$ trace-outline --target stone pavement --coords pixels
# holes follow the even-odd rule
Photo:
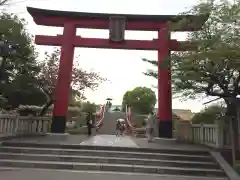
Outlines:
[[[85,135],[78,135],[60,134],[53,134],[49,133],[46,135],[31,137],[20,137],[16,139],[8,140],[11,141],[25,142],[32,143],[36,143],[53,144],[79,144],[84,141],[88,139],[89,139],[89,137]]]
[[[102,146],[109,146],[126,147],[132,147],[137,148],[138,146],[130,137],[126,136],[121,136],[117,137],[114,135],[98,135],[93,137],[79,144],[83,145],[87,145]]]
[[[205,151],[210,149],[205,146],[201,145],[188,144],[184,143],[180,143],[174,140],[170,139],[171,140],[161,139],[157,139],[152,143],[148,143],[147,140],[148,139],[131,137],[126,136],[122,137],[117,137],[114,135],[98,135],[90,137],[89,137],[85,135],[79,135],[59,134],[49,134],[45,136],[33,137],[26,137],[10,140],[8,141],[14,141],[23,142],[34,143],[55,144],[60,144],[87,145],[108,146],[132,147],[159,149],[171,149],[190,150],[192,151],[197,150],[197,151],[201,150]]]
[[[198,151],[211,151],[211,149],[203,145],[190,144],[190,143],[179,142],[174,139],[166,139],[156,138],[152,143],[148,143],[146,138],[138,138],[132,137],[131,139],[139,146],[137,147],[143,148],[160,149],[171,149],[175,150]]]
[[[128,180],[147,180],[145,179],[152,180],[192,180],[194,177],[194,180],[210,180],[210,178],[196,177],[180,176],[168,175],[164,175],[142,174],[127,173],[109,172],[103,172],[89,171],[85,172],[69,171],[47,170],[29,169],[5,169],[5,170],[0,168],[0,179],[3,180],[56,180],[95,180],[123,180],[121,179]],[[211,178],[211,180],[227,180],[227,178]]]

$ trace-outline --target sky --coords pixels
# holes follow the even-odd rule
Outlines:
[[[142,58],[157,60],[157,52],[151,51],[141,51],[119,50],[103,49],[81,48],[75,48],[75,57],[79,57],[79,63],[82,68],[91,71],[99,72],[101,76],[107,78],[108,81],[100,85],[97,91],[87,90],[85,95],[89,101],[99,104],[103,104],[108,97],[113,98],[113,104],[118,105],[122,103],[122,97],[126,91],[131,90],[138,86],[145,86],[153,89],[157,94],[157,90],[151,86],[157,85],[157,80],[142,74],[148,69],[154,67],[141,61]],[[144,0],[131,0],[127,1],[105,0],[69,0],[65,1],[53,0],[12,0],[14,3],[7,10],[14,13],[25,19],[28,23],[27,30],[33,35],[53,35],[62,34],[62,28],[53,27],[37,26],[33,21],[31,17],[26,10],[27,6],[46,9],[85,12],[108,13],[133,14],[152,14],[159,15],[172,14],[174,15],[185,11],[198,2],[197,0]],[[194,112],[198,112],[205,106],[201,105],[208,100],[207,97],[206,99],[196,100],[182,101],[178,99],[173,99],[173,109],[190,109]],[[128,31],[124,34],[126,39],[150,40],[157,37],[157,32],[150,32]],[[101,38],[108,38],[108,30],[77,29],[77,34],[84,37]],[[51,52],[54,47],[48,46],[37,46],[37,51],[40,53],[39,60],[43,59],[45,50]],[[186,36],[185,33],[176,33],[171,35],[171,39],[184,40]]]

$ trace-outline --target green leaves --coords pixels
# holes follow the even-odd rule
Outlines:
[[[228,0],[222,1],[217,3],[215,0],[211,0],[206,3],[201,3],[192,8],[188,13],[195,14],[205,14],[211,12],[210,16],[208,20],[201,31],[193,32],[189,33],[187,37],[187,41],[198,42],[198,49],[194,52],[173,52],[170,60],[166,59],[163,63],[163,68],[169,68],[170,61],[172,65],[172,77],[173,91],[176,93],[182,93],[184,96],[193,98],[198,96],[200,94],[206,93],[210,95],[221,96],[228,94],[235,96],[239,94],[240,64],[240,23],[239,19],[240,11],[240,0],[236,0],[234,4]],[[157,78],[157,66],[157,61],[150,61],[146,59],[142,60],[155,66],[156,66],[154,70],[150,69],[144,74],[152,77]]]
[[[205,124],[214,124],[216,120],[218,120],[223,119],[226,109],[222,107],[214,105],[215,106],[211,106],[196,114],[194,116],[192,119],[192,121],[194,124],[198,124],[202,123]]]
[[[97,105],[93,103],[90,103],[88,100],[87,102],[83,102],[81,105],[81,112],[87,112],[85,113],[91,112],[92,113],[96,113],[96,111]]]
[[[42,105],[44,102],[44,96],[38,87],[38,81],[36,77],[40,69],[37,64],[36,59],[37,55],[34,48],[31,35],[26,31],[25,26],[26,25],[25,21],[12,14],[2,13],[0,15],[0,40],[7,40],[20,45],[16,50],[16,53],[12,54],[8,57],[2,73],[2,78],[0,84],[0,91],[4,97],[7,97],[8,103],[13,107],[18,107],[19,104],[31,104]]]
[[[144,87],[137,87],[130,91],[128,91],[126,92],[123,97],[122,105],[124,112],[125,110],[126,105],[127,105],[132,107],[132,111],[142,114],[146,114],[150,113],[153,109],[156,103],[156,96],[154,92],[150,88]]]

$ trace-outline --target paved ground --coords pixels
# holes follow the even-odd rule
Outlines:
[[[89,137],[85,135],[76,135],[60,134],[58,135],[54,134],[47,134],[49,135],[34,137],[26,137],[20,138],[22,137],[15,139],[9,141],[27,142],[38,143],[55,144],[79,144],[84,141],[88,139],[89,139]]]
[[[198,180],[209,180],[209,178],[200,177],[174,176],[170,176],[146,174],[138,174],[122,173],[114,172],[110,173],[102,172],[90,172],[63,171],[49,170],[27,169],[20,169],[4,170],[0,168],[0,179],[3,180],[16,180],[16,176],[18,180],[33,180],[31,179],[38,180],[86,180],[119,180],[147,180],[145,179],[152,180],[193,180],[191,179]],[[228,180],[225,178],[226,179],[222,178],[221,179],[222,180]],[[215,180],[215,178],[211,178],[211,180]],[[220,178],[216,178],[219,180]]]
[[[157,139],[153,141],[155,142],[149,143],[148,144],[147,139],[143,138],[135,138],[133,137],[132,139],[139,147],[144,148],[161,149],[173,149],[188,150],[195,151],[193,150],[200,151],[208,151],[211,149],[207,147],[202,145],[198,145],[185,143],[179,142],[174,139],[169,140],[165,139]]]
[[[89,139],[79,144],[86,145],[104,146],[109,146],[126,147],[132,147],[137,148],[138,146],[130,137],[126,136],[121,136],[117,137],[114,135],[99,135],[92,137]]]
[[[97,135],[89,138],[88,136],[84,135],[67,135],[69,134],[57,135],[50,134],[46,136],[32,137],[33,138],[29,137],[18,138],[17,141],[38,143],[55,144],[80,144],[91,145],[114,146],[135,147],[145,148],[164,149],[173,149],[194,150],[209,150],[209,148],[200,145],[188,144],[178,143],[177,141],[173,140],[160,139],[156,140],[152,143],[148,143],[146,139],[142,138],[128,137],[121,138],[123,137],[118,138],[114,135]],[[15,140],[12,141],[16,141],[16,138]]]

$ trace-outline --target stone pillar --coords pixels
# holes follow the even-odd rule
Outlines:
[[[215,133],[216,137],[216,148],[223,148],[223,127],[224,123],[222,119],[218,119],[220,120],[216,120],[214,124],[216,125],[216,135]]]

